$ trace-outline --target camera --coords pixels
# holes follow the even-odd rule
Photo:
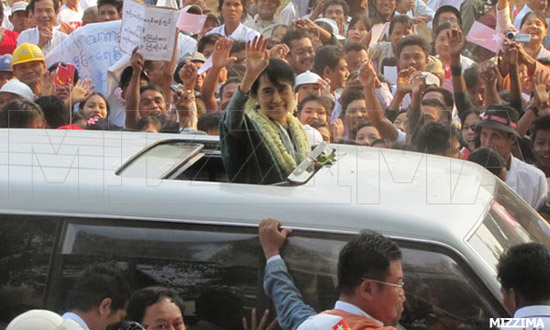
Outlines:
[[[526,43],[530,42],[531,38],[531,35],[529,34],[525,34],[519,33],[512,31],[507,31],[505,34],[506,38],[513,41],[521,43]]]

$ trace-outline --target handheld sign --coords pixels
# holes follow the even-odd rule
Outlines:
[[[125,0],[123,6],[123,16],[120,37],[120,50],[127,54],[131,54],[136,47],[145,60],[171,61],[176,39],[176,25],[178,17],[178,11],[171,8],[152,7],[146,6],[132,0]]]
[[[177,22],[177,26],[180,30],[188,32],[195,34],[201,31],[206,21],[207,15],[201,15],[193,14],[186,12],[182,9],[179,13],[178,21]]]
[[[54,84],[55,84],[60,87],[64,87],[73,83],[73,79],[75,70],[75,66],[71,64],[65,64],[67,65],[59,64],[56,70],[56,72],[53,79]]]

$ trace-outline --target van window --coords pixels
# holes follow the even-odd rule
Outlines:
[[[56,220],[51,218],[28,216],[0,214],[0,328],[16,316],[29,309],[42,307],[42,304],[48,271],[55,238],[56,226]]]
[[[495,199],[492,204],[489,211],[478,228],[470,235],[466,239],[467,243],[477,252],[493,272],[496,276],[496,269],[500,256],[507,250],[513,246],[521,243],[536,242],[546,245],[550,245],[550,227],[544,219],[530,207],[515,195],[504,183],[498,182]]]
[[[128,273],[133,289],[137,289],[149,286],[164,286],[178,291],[186,303],[185,316],[187,324],[193,324],[197,319],[195,315],[195,301],[208,289],[214,288],[222,290],[236,296],[227,304],[237,304],[239,298],[246,307],[256,306],[257,294],[262,292],[260,282],[263,277],[263,268],[258,268],[262,254],[257,237],[257,228],[240,228],[225,226],[209,226],[126,221],[118,220],[111,222],[104,220],[70,222],[65,229],[56,263],[61,268],[54,277],[58,279],[52,283],[52,294],[48,303],[57,310],[62,309],[63,302],[80,271],[95,262],[115,262],[117,266]],[[237,319],[242,328],[240,315]]]
[[[450,251],[431,245],[398,241],[403,253],[403,266],[406,298],[405,309],[400,323],[407,329],[433,329],[438,325],[445,325],[450,329],[455,329],[462,324],[488,324],[488,318],[504,314],[498,302],[464,263],[454,256]],[[316,233],[299,233],[295,231],[283,253],[284,258],[291,273],[306,302],[318,311],[332,309],[337,298],[337,280],[336,271],[339,252],[350,237]]]

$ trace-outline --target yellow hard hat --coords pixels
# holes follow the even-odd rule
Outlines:
[[[12,55],[12,60],[11,67],[13,68],[15,65],[35,61],[43,61],[45,60],[43,51],[37,46],[33,44],[29,43],[23,43],[15,49]]]

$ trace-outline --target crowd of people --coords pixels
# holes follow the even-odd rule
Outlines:
[[[276,329],[278,323],[282,329],[303,330],[333,330],[403,329],[399,324],[406,299],[404,287],[403,256],[402,251],[395,241],[374,231],[363,231],[354,237],[340,250],[337,267],[338,297],[333,309],[320,312],[305,303],[290,274],[281,253],[286,240],[292,231],[283,227],[280,221],[268,218],[261,221],[258,231],[258,236],[266,261],[263,286],[266,294],[273,301],[274,311],[273,318],[267,309],[259,321],[254,308],[248,321],[243,315],[242,304],[236,296],[224,291],[214,290],[203,292],[195,302],[195,310],[199,320],[189,328],[193,330],[240,329],[267,330]],[[65,313],[60,315],[48,310],[30,310],[14,318],[7,326],[6,330],[156,330],[167,329],[186,330],[184,299],[175,291],[164,287],[144,287],[132,293],[126,275],[113,264],[95,264],[82,272],[67,295]],[[501,256],[497,268],[503,299],[502,303],[508,313],[514,317],[528,319],[542,329],[550,326],[550,248],[538,243],[524,243],[512,247]],[[488,320],[476,320],[472,314],[472,320],[456,326],[446,325],[453,329],[493,329]]]
[[[453,1],[370,0],[366,1],[316,0],[220,0],[217,4],[202,0],[185,0],[172,4],[188,14],[204,15],[204,24],[198,33],[179,30],[171,61],[145,60],[138,48],[116,63],[121,69],[114,82],[118,85],[105,95],[97,89],[97,75],[79,78],[77,53],[73,63],[56,62],[48,67],[46,57],[65,45],[66,40],[89,24],[122,20],[123,3],[118,0],[68,0],[63,5],[57,0],[14,1],[3,9],[0,50],[0,127],[21,128],[86,129],[219,135],[224,164],[230,181],[269,184],[283,181],[316,145],[322,141],[379,147],[404,149],[474,161],[486,167],[505,182],[537,211],[545,207],[550,173],[550,97],[548,91],[550,56],[547,22],[550,12],[546,1],[528,0],[521,8],[507,0]],[[467,43],[466,35],[481,24],[495,33],[487,41],[501,40],[496,54],[479,43]],[[59,68],[75,65],[74,75],[63,84],[57,83]]]

